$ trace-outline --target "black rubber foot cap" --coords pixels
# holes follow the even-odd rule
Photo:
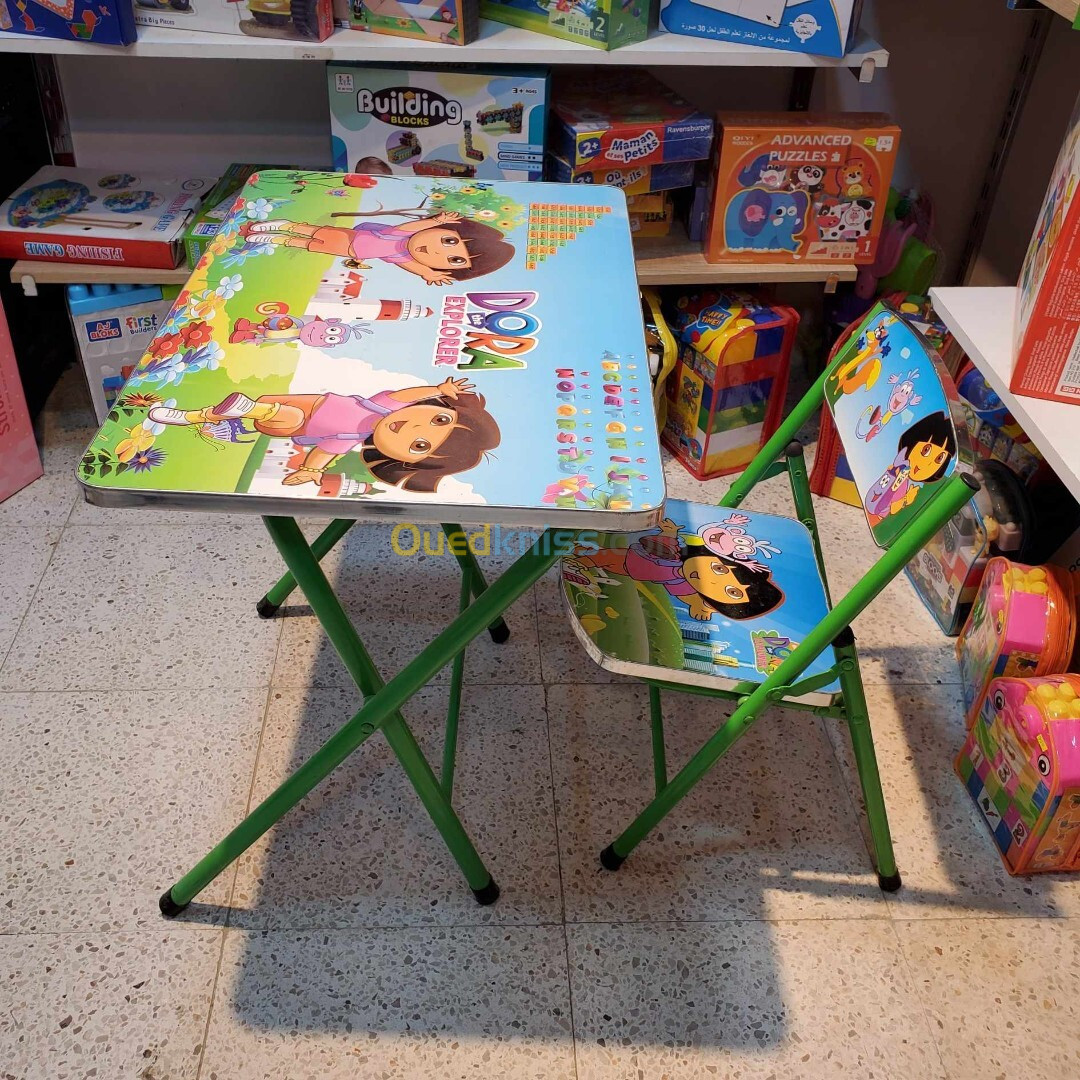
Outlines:
[[[489,633],[494,643],[499,644],[505,643],[510,638],[510,631],[508,625],[500,618],[499,622],[489,628]]]
[[[256,606],[257,612],[260,617],[266,619],[273,618],[279,610],[279,606],[271,603],[265,595],[258,602]]]
[[[480,889],[474,889],[472,890],[478,903],[483,906],[488,906],[495,903],[501,893],[498,886],[493,877],[486,886]]]
[[[614,850],[613,845],[608,845],[600,854],[600,861],[604,868],[610,871],[618,871],[625,860],[625,857],[619,856]]]
[[[184,911],[188,906],[188,904],[181,905],[176,903],[171,896],[171,888],[163,893],[159,899],[159,908],[162,914],[167,917],[175,917]]]
[[[888,876],[878,875],[879,887],[884,891],[890,893],[896,892],[900,889],[902,884],[900,875],[898,872]]]

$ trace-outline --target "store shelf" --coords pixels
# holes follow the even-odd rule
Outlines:
[[[635,242],[635,248],[639,282],[643,285],[712,283],[768,283],[818,281],[826,283],[826,290],[831,292],[837,282],[854,280],[858,269],[852,264],[839,263],[751,264],[713,264],[705,261],[700,246],[682,236],[657,239],[643,239]]]
[[[835,59],[656,32],[648,41],[609,52],[485,20],[481,22],[481,37],[469,46],[460,47],[341,29],[323,42],[306,42],[284,37],[230,35],[140,26],[138,41],[129,47],[100,45],[80,41],[0,33],[0,52],[68,54],[110,57],[200,58],[382,61],[414,64],[428,62],[524,64],[528,63],[621,66],[845,67],[859,69],[860,81],[869,82],[876,67],[887,67],[889,53],[874,40],[860,33],[847,57]]]
[[[1076,498],[1080,500],[1080,440],[1076,435],[1080,419],[1080,406],[1014,395],[1009,387],[1013,366],[1013,338],[1016,289],[1005,287],[975,288],[932,288],[931,297],[936,312],[1054,470]]]
[[[673,238],[643,239],[635,245],[639,281],[642,285],[738,283],[768,283],[818,281],[825,282],[827,291],[837,282],[855,280],[856,266],[849,264],[716,265],[705,262],[699,246],[685,239]],[[183,267],[173,270],[71,264],[21,260],[14,264],[10,272],[11,282],[22,285],[26,295],[36,295],[36,286],[42,284],[184,284],[191,272]]]

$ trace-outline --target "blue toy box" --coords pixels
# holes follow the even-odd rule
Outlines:
[[[740,44],[841,58],[850,46],[857,29],[863,0],[660,0],[659,31],[724,40]]]
[[[73,39],[102,44],[130,44],[136,40],[136,26],[131,0],[111,0],[108,4],[91,2],[91,0],[0,0],[0,32],[50,37],[65,40]]]

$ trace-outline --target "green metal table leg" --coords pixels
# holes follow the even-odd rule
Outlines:
[[[447,538],[450,549],[457,559],[463,574],[469,577],[471,585],[471,595],[478,598],[488,586],[484,575],[470,547],[466,536],[460,525],[444,523],[442,527]],[[501,616],[488,629],[492,640],[498,644],[504,643],[510,636],[509,628]]]
[[[272,618],[297,585],[291,572],[287,571],[275,585],[257,602],[257,613],[264,618]],[[334,519],[312,542],[310,547],[317,560],[321,561],[326,554],[334,547],[356,522],[352,519]]]
[[[196,895],[377,730],[382,729],[481,904],[491,903],[498,891],[398,711],[401,706],[532,585],[569,549],[546,532],[507,572],[464,611],[394,678],[383,684],[294,520],[285,518],[265,518],[266,525],[319,620],[362,691],[375,690],[353,717],[218,845],[160,898],[160,908],[165,915],[177,915]]]
[[[446,722],[445,726],[442,767],[440,775],[442,787],[448,801],[452,798],[462,690],[465,657],[466,653],[462,651],[455,656],[452,663],[451,678]],[[473,584],[471,572],[463,567],[459,600],[459,613],[465,611],[471,601]]]
[[[901,879],[896,865],[890,830],[873,741],[864,689],[859,668],[853,634],[848,629],[835,649],[840,671],[839,675],[848,726],[868,820],[879,884],[883,891],[894,892],[901,888]]]
[[[667,785],[666,753],[660,692],[660,688],[650,683],[649,688],[650,716],[655,790],[657,794]]]

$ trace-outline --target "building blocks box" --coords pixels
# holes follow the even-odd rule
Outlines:
[[[576,76],[559,85],[553,102],[549,149],[576,170],[595,171],[707,159],[712,145],[713,121],[646,72],[607,71],[582,77]]]
[[[851,46],[861,14],[862,0],[660,0],[659,31],[722,40],[734,43],[841,58]]]
[[[484,18],[603,49],[610,50],[646,40],[651,0],[480,0],[480,13]]]
[[[0,205],[0,258],[41,260],[172,269],[182,261],[182,233],[217,178],[200,177],[182,178],[122,173],[103,174],[97,170],[46,166],[38,171]]]
[[[349,25],[352,29],[447,44],[466,45],[475,40],[479,34],[480,0],[351,0]]]
[[[138,24],[176,29],[285,39],[322,40],[328,37],[334,30],[332,0],[136,0],[135,20]]]
[[[719,148],[712,183],[712,196],[704,254],[708,262],[784,263],[841,261],[863,264],[873,263],[901,132],[884,114],[832,114],[765,113],[756,115],[721,113],[717,118]]]
[[[541,180],[542,168],[549,81],[544,69],[403,70],[391,67],[331,63],[327,64],[334,168],[348,172],[438,176],[495,180]]]
[[[1014,393],[1080,405],[1080,200],[1075,196],[1080,177],[1080,101],[1078,97],[1023,264],[1018,289],[1015,328],[1016,361],[1010,386]]]

